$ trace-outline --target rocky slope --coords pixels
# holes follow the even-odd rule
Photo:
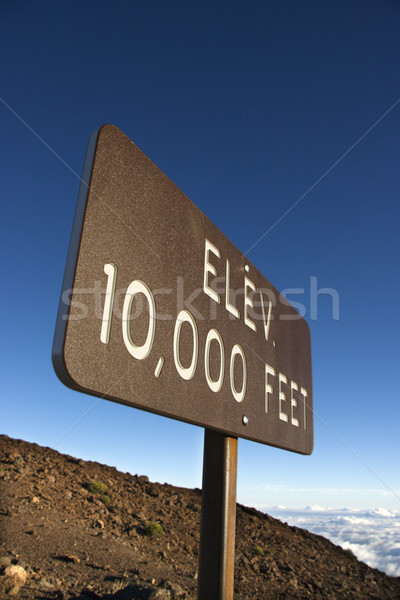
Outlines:
[[[127,474],[94,462],[86,462],[37,445],[0,436],[0,478],[1,490],[0,525],[0,598],[42,599],[157,600],[196,599],[201,492],[148,482],[148,477]],[[392,600],[400,597],[400,578],[391,578],[359,561],[348,552],[321,537],[287,525],[253,509],[238,505],[235,576],[235,600],[294,599]]]

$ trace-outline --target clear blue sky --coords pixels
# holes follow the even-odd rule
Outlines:
[[[1,82],[2,309],[1,432],[81,457],[107,463],[129,472],[146,474],[153,480],[192,487],[201,485],[203,430],[63,388],[51,366],[51,346],[61,284],[79,184],[74,172],[81,174],[89,133],[104,123],[114,123],[148,155],[225,234],[251,260],[278,289],[304,288],[304,295],[288,294],[288,299],[304,303],[312,337],[315,422],[315,449],[311,458],[242,440],[239,444],[238,500],[244,504],[371,508],[400,508],[399,453],[399,282],[398,278],[400,86],[399,51],[400,4],[390,0],[236,2],[217,2],[49,2],[3,1],[0,6]],[[310,278],[317,277],[318,288],[333,288],[340,297],[339,320],[333,319],[330,296],[319,296],[317,319],[310,315]],[[303,196],[295,207],[281,218]]]

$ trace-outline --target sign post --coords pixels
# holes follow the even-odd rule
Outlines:
[[[236,517],[237,444],[237,439],[211,430],[205,429],[204,450],[200,546],[199,567],[198,600],[232,600],[234,588],[235,533]]]
[[[232,600],[233,592],[237,449],[237,438],[241,437],[302,454],[311,454],[313,447],[313,411],[310,331],[306,322],[296,310],[223,234],[145,154],[116,127],[106,124],[92,134],[89,142],[71,237],[53,344],[53,365],[60,380],[72,389],[204,427],[205,431],[199,593],[199,600]]]

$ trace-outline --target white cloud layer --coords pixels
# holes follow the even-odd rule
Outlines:
[[[352,551],[359,560],[392,576],[400,576],[400,510],[375,509],[371,510],[359,510],[351,508],[335,509],[327,509],[316,506],[310,506],[303,509],[280,507],[260,508],[272,516],[288,523],[326,537],[334,543]]]

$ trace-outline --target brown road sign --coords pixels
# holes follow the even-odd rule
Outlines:
[[[155,164],[116,127],[106,124],[90,137],[67,261],[53,347],[53,364],[60,380],[73,389],[222,432],[305,454],[313,452],[311,345],[308,324],[271,284]]]

